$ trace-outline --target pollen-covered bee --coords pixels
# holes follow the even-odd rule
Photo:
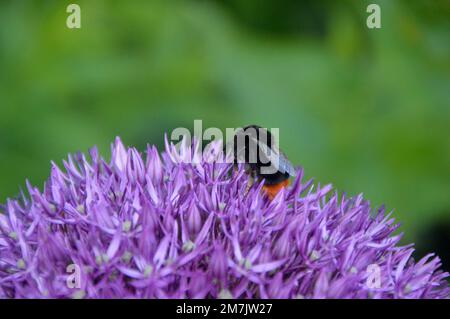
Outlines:
[[[245,163],[245,169],[250,176],[248,188],[256,181],[264,180],[263,190],[271,200],[278,194],[278,192],[289,184],[289,178],[296,175],[294,167],[279,148],[273,135],[267,130],[255,125],[250,125],[236,131],[233,140],[233,159],[235,166],[239,163]]]

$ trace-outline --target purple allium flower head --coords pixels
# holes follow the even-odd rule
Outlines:
[[[332,193],[331,186],[320,187],[303,181],[301,168],[293,184],[282,191],[270,202],[261,191],[262,185],[255,185],[246,193],[247,177],[243,169],[230,173],[230,164],[218,164],[205,158],[197,164],[188,164],[186,158],[192,155],[186,146],[177,149],[166,141],[166,152],[160,156],[155,147],[148,146],[145,157],[133,148],[125,148],[119,138],[115,140],[110,163],[101,158],[95,148],[90,151],[90,160],[80,154],[65,161],[63,171],[53,163],[50,176],[42,192],[27,182],[29,197],[22,194],[20,199],[7,201],[0,216],[0,297],[7,298],[321,298],[449,298],[450,292],[439,259],[431,254],[416,262],[412,258],[413,246],[399,246],[400,235],[393,234],[397,226],[382,207],[373,213],[369,203],[360,196],[349,198]]]

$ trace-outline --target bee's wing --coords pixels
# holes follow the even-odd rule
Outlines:
[[[296,172],[295,169],[291,163],[284,154],[284,153],[280,151],[277,147],[270,148],[265,144],[259,141],[258,141],[260,149],[262,150],[262,152],[269,161],[274,165],[279,164],[275,168],[282,173],[287,173],[291,176],[296,176]]]
[[[283,173],[287,173],[291,176],[296,176],[296,172],[295,169],[292,164],[282,152],[280,152],[279,155],[279,166],[278,170]]]

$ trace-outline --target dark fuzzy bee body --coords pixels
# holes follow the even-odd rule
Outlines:
[[[238,130],[235,135],[233,141],[233,156],[235,164],[241,163],[245,163],[246,169],[251,177],[251,184],[256,180],[264,180],[264,189],[271,200],[284,187],[288,185],[290,176],[295,176],[295,171],[292,165],[284,154],[279,150],[274,137],[268,130],[255,125],[250,125]]]

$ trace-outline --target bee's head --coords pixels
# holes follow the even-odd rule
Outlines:
[[[250,168],[252,170],[259,174],[261,167],[269,167],[271,164],[267,153],[272,151],[271,149],[274,143],[273,135],[267,130],[257,125],[249,125],[237,131],[234,137],[233,144],[234,163],[246,163]]]

